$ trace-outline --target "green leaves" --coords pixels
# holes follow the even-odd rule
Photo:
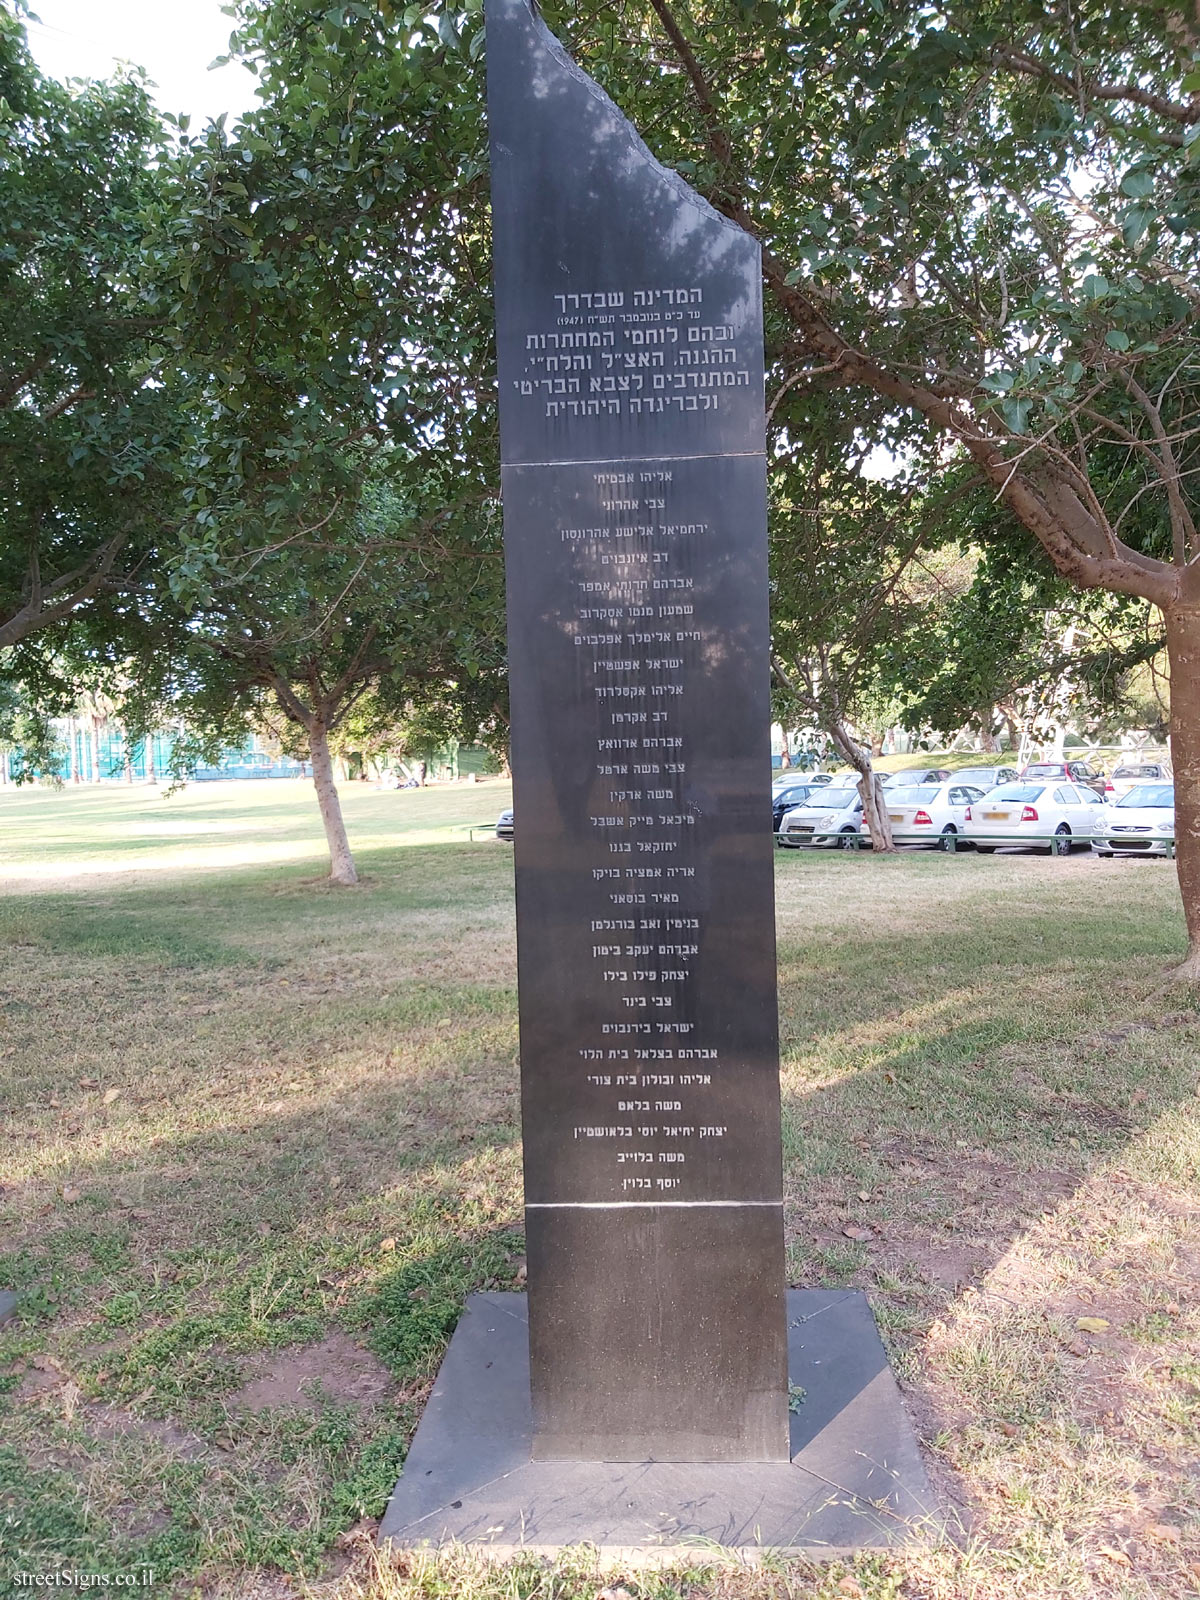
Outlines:
[[[0,648],[36,633],[81,606],[99,607],[147,558],[160,536],[165,487],[181,424],[175,393],[161,371],[163,353],[156,259],[145,243],[146,223],[166,193],[167,134],[136,72],[115,83],[64,87],[38,74],[16,25],[0,28],[0,81],[10,115],[0,124],[0,604]]]
[[[1157,214],[1156,207],[1135,206],[1127,209],[1121,218],[1121,229],[1124,242],[1129,249],[1134,249],[1143,238]]]
[[[1008,428],[1015,434],[1024,434],[1027,430],[1033,402],[1029,397],[1005,398],[1001,406],[1001,413]]]

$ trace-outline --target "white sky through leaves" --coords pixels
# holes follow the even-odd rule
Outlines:
[[[30,48],[44,72],[60,80],[69,77],[108,78],[122,60],[144,67],[153,81],[155,98],[162,111],[191,114],[194,128],[225,111],[231,121],[255,105],[253,76],[236,62],[211,72],[207,70],[213,59],[226,53],[233,20],[221,11],[221,0],[32,0],[31,10],[39,20],[27,20]]]

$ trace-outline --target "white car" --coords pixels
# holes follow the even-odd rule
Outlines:
[[[1171,766],[1165,762],[1145,761],[1141,762],[1121,762],[1105,782],[1105,802],[1111,804],[1138,786],[1153,784],[1170,784],[1174,781]]]
[[[828,785],[836,781],[831,773],[819,772],[807,772],[797,766],[776,774],[772,782],[772,788],[777,791],[792,786],[806,785],[810,786],[821,785]]]
[[[978,788],[985,793],[1005,783],[1016,781],[1020,775],[1017,768],[1009,766],[981,766],[957,769],[952,775],[955,782]]]
[[[862,801],[857,788],[830,785],[819,789],[797,808],[784,814],[777,837],[778,843],[785,847],[813,846],[827,848],[857,849],[863,841]]]
[[[955,775],[947,769],[923,767],[918,767],[880,774],[880,783],[885,789],[896,787],[907,788],[946,781]]]
[[[1075,842],[1090,844],[1097,810],[1094,797],[1084,799],[1084,789],[1066,781],[1021,780],[996,787],[967,809],[964,834],[980,853],[992,853],[1001,845],[1024,845],[1048,850],[1053,854],[1069,854]]]
[[[967,811],[976,802],[982,799],[985,791],[978,787],[950,781],[908,788],[889,787],[884,795],[894,843],[924,843],[949,851],[954,850],[958,838],[964,831]]]
[[[1132,788],[1114,803],[1105,805],[1094,814],[1092,848],[1096,854],[1109,857],[1118,853],[1169,855],[1174,852],[1174,783],[1149,783]]]

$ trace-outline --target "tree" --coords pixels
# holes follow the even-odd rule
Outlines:
[[[148,629],[138,676],[145,698],[139,726],[169,712],[182,719],[188,734],[175,745],[178,776],[277,712],[290,725],[310,764],[335,883],[351,885],[358,877],[343,819],[333,766],[333,747],[354,710],[368,702],[375,722],[410,720],[416,708],[453,706],[477,663],[485,670],[497,653],[496,626],[501,622],[498,506],[473,507],[455,522],[443,513],[421,523],[391,485],[363,468],[365,488],[353,510],[330,516],[317,533],[256,554],[218,580],[209,574],[202,603],[161,610],[158,627]]]
[[[875,852],[895,852],[882,783],[873,769],[872,744],[861,737],[872,712],[887,704],[886,721],[896,721],[906,698],[897,642],[919,627],[923,612],[920,596],[911,588],[917,556],[941,539],[939,515],[924,507],[920,475],[881,481],[865,478],[837,441],[828,437],[806,452],[786,455],[789,471],[773,471],[770,502],[772,655],[777,713],[785,718],[800,713],[829,734],[838,753],[856,772]]]
[[[593,10],[546,0],[546,20],[643,130],[657,154],[763,243],[774,426],[793,451],[805,448],[803,419],[843,395],[863,409],[862,437],[902,452],[931,435],[972,467],[981,494],[1000,500],[1068,583],[1148,599],[1163,613],[1171,663],[1180,878],[1192,952],[1181,973],[1200,977],[1200,563],[1193,506],[1200,400],[1196,338],[1200,155],[1196,24],[1147,0],[1048,8],[1038,0],[961,0],[933,9],[916,0],[838,0],[832,7],[730,0],[635,0]],[[397,9],[382,0],[330,9],[307,0],[245,1],[242,40],[261,57],[268,82],[288,82],[297,120],[312,107],[340,106],[351,150],[373,149],[421,174],[430,218],[469,215],[483,158],[479,6]],[[484,279],[474,252],[468,274],[443,252],[437,259],[473,308]],[[337,188],[333,145],[316,154],[329,193]]]
[[[128,587],[162,538],[182,420],[172,387],[160,369],[162,317],[149,282],[143,240],[147,211],[163,193],[164,130],[140,79],[132,74],[110,84],[61,85],[40,75],[26,51],[23,29],[15,16],[0,8],[0,427],[0,650]]]
[[[1162,652],[1162,632],[1144,603],[1106,592],[1076,590],[1038,560],[1031,542],[1012,527],[983,533],[984,545],[970,545],[969,578],[913,636],[907,650],[911,679],[917,689],[903,719],[910,725],[948,730],[965,726],[985,734],[995,728],[998,715],[1007,725],[1014,754],[1028,740],[1050,745],[1059,757],[1066,732],[1099,730],[1125,715],[1132,676]],[[991,522],[1007,523],[1009,514],[986,507]]]
[[[1163,615],[1170,662],[1179,875],[1191,948],[1179,975],[1200,980],[1200,551],[1194,493],[1200,462],[1200,252],[1200,26],[1149,1],[1047,8],[1040,0],[959,0],[933,9],[915,0],[840,0],[831,7],[712,0],[691,11],[679,0],[623,7],[622,25],[547,8],[579,56],[650,135],[656,151],[762,243],[775,380],[790,386],[781,413],[808,383],[843,386],[891,406],[893,443],[915,429],[940,439],[972,467],[982,492],[1001,501],[1070,584],[1148,599]]]
[[[437,133],[442,109],[426,95],[407,95],[401,117],[379,114],[394,86],[394,53],[381,39],[345,73],[327,43],[342,32],[329,15],[312,14],[310,27],[273,33],[264,12],[264,107],[228,130],[222,118],[195,135],[181,118],[174,144],[133,165],[154,173],[128,218],[84,161],[77,199],[136,226],[137,259],[128,228],[114,245],[110,278],[129,290],[144,348],[131,370],[157,405],[172,404],[173,433],[152,438],[165,460],[133,462],[155,489],[145,500],[149,540],[118,600],[71,618],[66,603],[49,606],[36,571],[12,624],[23,645],[11,661],[42,707],[66,708],[79,681],[133,679],[121,696],[139,730],[190,707],[192,732],[177,748],[181,768],[244,731],[268,693],[308,740],[336,878],[355,875],[333,781],[328,740],[365,694],[388,716],[413,712],[499,740],[507,720],[495,490],[498,468],[494,415],[477,397],[493,391],[487,311],[484,231],[477,204],[483,168],[443,173]],[[85,598],[115,588],[111,567],[130,539],[122,527],[94,558]],[[39,419],[60,425],[98,400],[100,384],[89,375]],[[103,242],[103,216],[89,214],[80,228],[83,250]],[[42,98],[70,111],[77,100],[50,84]],[[105,302],[99,325],[111,332],[112,307]],[[115,462],[122,457],[114,432],[105,436]],[[45,541],[32,546],[44,570]],[[14,408],[24,423],[28,394]]]

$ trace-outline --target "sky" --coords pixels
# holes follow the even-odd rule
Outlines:
[[[231,120],[255,105],[253,75],[236,63],[208,72],[209,63],[226,52],[234,21],[220,11],[221,0],[32,0],[31,10],[40,21],[28,21],[29,46],[43,71],[54,77],[108,78],[122,60],[145,67],[155,85],[154,96],[163,112],[189,113],[195,126],[226,111]]]

